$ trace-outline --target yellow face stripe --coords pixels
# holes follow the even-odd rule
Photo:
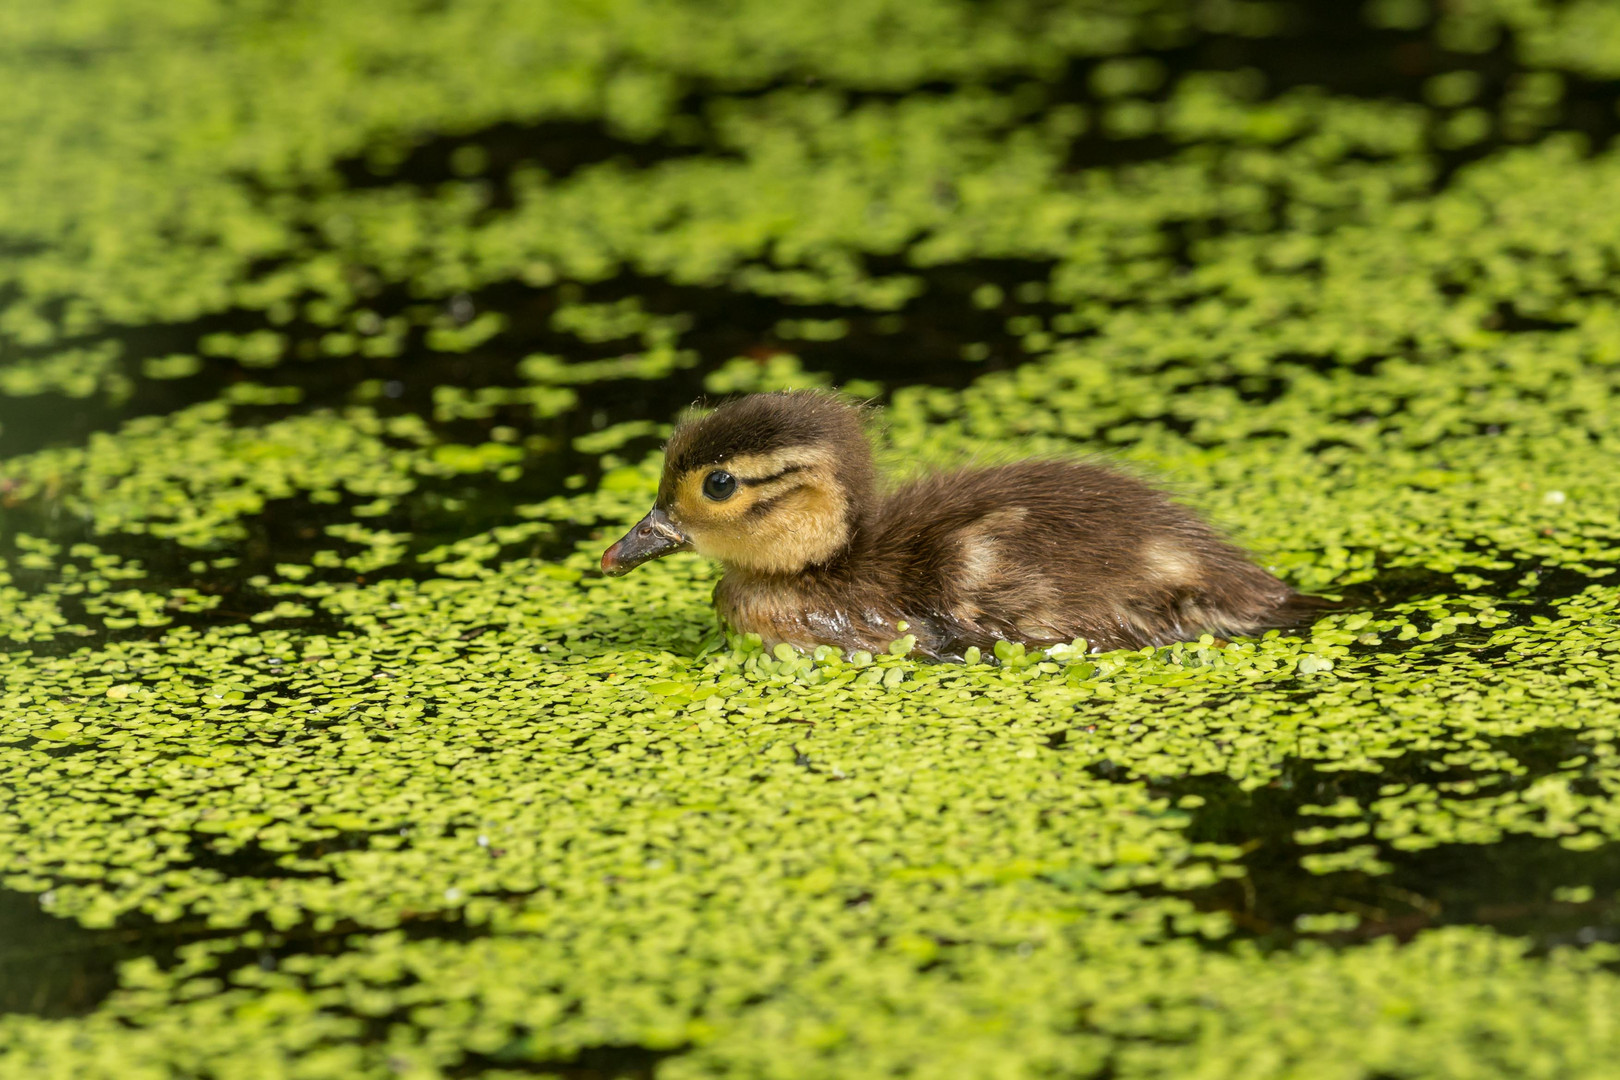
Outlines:
[[[832,462],[831,455],[822,449],[811,447],[793,447],[767,454],[739,454],[714,466],[695,471],[704,476],[715,467],[729,472],[744,484],[763,482],[790,470],[801,471]]]
[[[738,454],[719,463],[691,470],[678,480],[671,508],[674,518],[683,523],[736,521],[765,496],[779,494],[785,487],[818,480],[824,484],[832,481],[835,458],[826,448],[807,446],[790,448],[766,454]],[[736,494],[722,502],[709,499],[701,493],[704,480],[714,470],[725,470],[740,482]]]

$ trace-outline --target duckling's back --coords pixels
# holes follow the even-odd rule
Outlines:
[[[1099,465],[1056,461],[1029,462],[926,476],[894,492],[874,507],[855,561],[872,596],[896,597],[922,651],[938,656],[958,655],[970,645],[989,650],[999,638],[1047,645],[1083,637],[1096,649],[1168,644],[1207,632],[1230,637],[1298,621],[1298,594],[1255,564],[1194,514],[1140,481]]]

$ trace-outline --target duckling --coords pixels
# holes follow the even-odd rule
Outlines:
[[[670,440],[654,508],[601,557],[604,574],[618,576],[649,560],[687,549],[718,560],[725,569],[714,595],[719,615],[735,630],[806,651],[824,643],[847,651],[880,651],[907,632],[915,636],[915,657],[959,660],[970,646],[989,651],[999,639],[1039,648],[1083,638],[1093,651],[1163,645],[1209,633],[1229,638],[1302,622],[1313,602],[1256,565],[1206,523],[1156,489],[1097,463],[1040,459],[928,475],[885,493],[880,489],[860,409],[822,391],[796,391],[745,396],[678,426]]]

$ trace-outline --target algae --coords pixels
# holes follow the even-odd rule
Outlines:
[[[0,412],[0,1067],[13,1076],[1609,1076],[1615,1059],[1620,831],[1620,379],[1615,52],[1609,5],[1504,2],[971,4],[235,4],[78,0],[1,15]],[[1306,633],[1094,655],[1079,646],[927,666],[890,654],[776,653],[720,635],[707,600],[717,570],[688,556],[609,583],[594,560],[652,496],[669,423],[701,396],[793,385],[833,386],[884,405],[879,454],[892,470],[1025,454],[1099,455],[1172,486],[1297,586],[1346,599]]]

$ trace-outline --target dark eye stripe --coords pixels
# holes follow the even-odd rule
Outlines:
[[[745,486],[758,486],[766,484],[803,470],[806,466],[800,465],[790,465],[775,474],[769,476],[753,478],[738,478],[739,482]]]
[[[744,514],[745,518],[761,517],[770,512],[773,507],[794,493],[802,489],[804,485],[799,485],[779,494],[762,499],[750,506]]]

